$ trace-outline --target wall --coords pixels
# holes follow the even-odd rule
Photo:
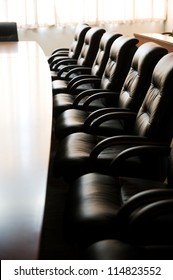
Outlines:
[[[49,55],[55,48],[60,47],[68,47],[70,44],[72,40],[74,32],[74,28],[57,28],[53,27],[55,28],[50,28],[46,29],[42,28],[38,29],[28,29],[30,30],[20,29],[18,30],[19,40],[24,41],[37,41],[42,48],[46,55],[49,56]]]

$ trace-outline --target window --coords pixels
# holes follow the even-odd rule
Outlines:
[[[86,22],[90,24],[108,24],[132,22],[147,21],[164,21],[166,18],[167,0],[95,0],[26,0],[0,0],[0,21],[16,21],[19,27],[28,28],[47,27],[57,25],[65,26],[64,25],[76,24],[80,22]]]

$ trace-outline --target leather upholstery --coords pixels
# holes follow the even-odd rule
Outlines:
[[[119,95],[117,91],[114,96],[118,95],[117,98],[114,98],[114,106],[119,108],[131,110],[136,112],[139,108],[150,85],[152,73],[154,68],[156,64],[160,59],[163,55],[167,54],[167,50],[152,42],[148,42],[140,46],[134,55],[131,66]],[[56,136],[59,140],[71,133],[83,131],[87,132],[85,124],[85,120],[89,117],[90,111],[86,112],[85,110],[81,111],[79,106],[79,109],[72,109],[65,112],[58,117],[56,121],[55,130]],[[104,125],[99,126],[97,130],[94,130],[94,133],[99,134],[110,136],[120,134],[118,133],[123,133],[123,122],[118,120],[108,122]],[[55,98],[57,100],[56,107],[60,111],[64,108],[62,99],[67,102],[66,108],[70,107],[69,103],[69,99],[74,97],[72,95],[66,98],[65,97],[65,93],[62,97],[59,93]],[[99,115],[95,114],[96,119]],[[106,98],[106,91],[105,93],[105,100]]]
[[[82,255],[83,260],[84,259],[93,260],[132,260],[147,259],[146,254],[146,252],[144,255],[144,250],[141,248],[125,242],[119,240],[113,239],[105,239],[107,240],[102,240],[94,243],[87,248]],[[150,259],[153,259],[151,253],[150,255]],[[163,260],[163,256],[162,254],[162,258]],[[155,256],[154,259],[156,259]]]
[[[18,41],[18,35],[17,26],[16,22],[0,22],[0,40],[1,42],[6,41]]]
[[[94,171],[101,171],[106,174],[109,173],[109,166],[111,161],[121,152],[125,152],[126,149],[138,145],[161,143],[162,145],[169,146],[172,139],[173,129],[172,125],[173,119],[173,114],[172,105],[173,99],[172,90],[173,68],[173,53],[169,53],[159,60],[153,72],[151,83],[143,102],[136,116],[128,112],[120,112],[110,113],[107,117],[122,119],[132,122],[133,118],[133,125],[131,129],[131,134],[123,135],[104,138],[97,135],[84,133],[73,133],[64,138],[58,145],[53,167],[55,176],[62,175],[65,180],[73,180],[83,174]],[[156,170],[162,170],[162,160],[158,156],[151,160],[150,155],[144,153],[140,155],[136,153],[133,157],[132,154],[123,164],[124,168],[121,168],[122,175],[125,176],[135,177],[138,169],[138,176],[142,176],[155,179],[164,180],[165,178],[164,172],[159,172]],[[152,169],[153,165],[155,168],[155,173]]]
[[[102,37],[100,41],[99,48],[95,59],[91,68],[87,67],[80,67],[80,69],[81,75],[78,75],[77,79],[72,79],[70,83],[69,82],[66,91],[66,93],[56,94],[53,98],[53,115],[55,119],[65,108],[70,108],[72,105],[72,101],[75,97],[75,93],[69,94],[69,92],[71,88],[76,81],[77,80],[78,82],[83,80],[87,78],[89,83],[80,85],[80,91],[82,91],[86,89],[94,87],[93,81],[92,79],[90,84],[90,80],[92,77],[101,78],[105,69],[109,56],[111,46],[116,39],[121,36],[119,33],[105,32]],[[79,92],[79,88],[78,86],[78,90]]]
[[[73,64],[75,64],[71,66],[77,65],[78,66],[86,66],[91,67],[94,61],[97,54],[98,49],[101,38],[105,32],[105,30],[100,28],[94,27],[90,29],[89,29],[86,34],[85,36],[84,43],[81,50],[80,54],[77,60],[73,60]],[[53,94],[56,94],[60,92],[64,92],[66,89],[68,83],[66,80],[62,80],[58,79],[56,81],[55,79],[52,83]],[[67,69],[70,67],[69,66],[65,68]],[[70,62],[69,60],[68,64]]]
[[[108,239],[106,240],[102,240],[95,243],[88,247],[83,253],[81,257],[82,259],[95,260],[172,260],[173,256],[173,247],[172,245],[164,246],[160,245],[154,246],[142,246],[129,243],[118,240],[112,239]]]

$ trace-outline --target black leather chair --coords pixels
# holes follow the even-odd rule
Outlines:
[[[16,22],[0,22],[0,42],[7,41],[7,42],[10,41],[18,41],[18,35],[17,26]]]
[[[166,32],[160,33],[163,35],[168,35],[172,37],[173,37],[173,31],[171,32]]]
[[[96,100],[98,95],[100,101],[100,96],[110,99],[109,98],[111,95],[115,102],[111,104],[116,107],[110,109],[98,110],[91,114],[91,111],[81,110],[81,106],[79,109],[71,109],[63,113],[56,119],[55,128],[56,139],[61,139],[69,134],[76,132],[81,132],[83,131],[91,133],[91,129],[90,124],[97,118],[101,115],[107,112],[115,112],[115,110],[129,110],[137,112],[139,108],[150,85],[152,73],[155,66],[158,61],[162,57],[167,54],[167,50],[156,44],[151,42],[149,42],[140,46],[134,55],[129,72],[126,78],[122,88],[121,92],[113,92],[108,94],[105,92],[95,94],[92,99],[91,95],[84,104],[88,103],[88,99]],[[123,122],[118,120],[114,120],[102,125],[97,127],[92,131],[99,135],[111,136],[116,134],[123,133]],[[56,100],[61,100],[61,94],[55,96]],[[57,110],[61,111],[62,105],[58,106],[59,101],[57,104]],[[121,72],[116,75],[118,81],[118,74],[121,75]],[[121,126],[121,130],[116,130]],[[90,109],[90,106],[88,105],[87,109]],[[71,106],[68,104],[67,109]],[[92,111],[92,105],[91,108]]]
[[[158,143],[165,146],[169,146],[172,139],[173,132],[173,128],[172,124],[173,120],[173,112],[172,108],[173,100],[172,88],[173,70],[173,53],[169,53],[159,60],[154,69],[150,86],[138,113],[130,112],[120,112],[110,113],[100,117],[98,123],[104,116],[104,121],[111,119],[121,119],[126,122],[127,131],[126,135],[112,136],[107,138],[92,134],[82,133],[73,133],[64,138],[58,145],[53,165],[54,176],[63,176],[65,180],[71,181],[83,174],[90,172],[100,171],[104,173],[109,173],[109,165],[113,158],[126,149],[137,145],[152,144]],[[147,178],[151,178],[159,180],[164,180],[165,176],[164,172],[157,173],[158,168],[162,169],[163,160],[158,157],[154,159],[144,153],[141,156],[133,155],[123,163],[123,168],[121,168],[122,175],[133,177],[137,176]],[[125,130],[123,130],[123,134],[125,134]]]
[[[100,85],[101,79],[103,74],[109,57],[110,51],[110,49],[114,41],[122,35],[118,33],[106,32],[105,32],[102,37],[100,41],[99,48],[95,59],[93,63],[92,67],[80,67],[80,75],[74,78],[69,82],[67,86],[66,93],[56,94],[53,98],[53,113],[55,120],[59,114],[67,108],[67,109],[72,107],[72,101],[78,93],[96,86]],[[80,85],[79,88],[78,86],[76,92],[73,86],[76,82],[79,83],[80,81]],[[72,87],[73,87],[73,91],[75,91],[75,93],[71,94],[70,93]]]
[[[87,31],[81,51],[79,56],[78,59],[70,59],[61,61],[58,63],[56,63],[56,67],[54,67],[55,72],[59,67],[59,63],[65,65],[58,71],[57,75],[57,79],[53,80],[52,83],[53,95],[54,95],[60,92],[60,93],[65,91],[69,80],[81,72],[79,70],[80,66],[86,66],[91,67],[94,61],[98,51],[99,45],[101,38],[105,32],[105,30],[101,28],[93,27]],[[74,71],[73,70],[73,75],[69,76],[68,73],[69,69],[70,70],[75,68],[78,68],[76,72]]]
[[[73,40],[71,44],[70,48],[58,48],[54,50],[48,59],[48,63],[50,64],[50,69],[53,70],[57,62],[61,62],[60,61],[65,59],[72,58],[76,59],[79,57],[84,41],[85,36],[87,31],[91,28],[88,24],[78,24],[76,28]],[[58,72],[58,69],[57,70]]]
[[[73,244],[78,244],[80,248],[85,248],[98,241],[108,239],[117,239],[137,247],[154,246],[173,246],[172,236],[173,232],[172,226],[173,220],[173,189],[172,178],[169,179],[170,174],[168,170],[170,167],[173,171],[173,166],[169,162],[170,149],[162,146],[148,147],[150,146],[144,146],[139,148],[152,152],[154,151],[162,156],[165,155],[169,164],[167,165],[168,183],[136,178],[110,176],[97,173],[91,173],[80,177],[70,186],[65,210],[64,221],[64,232],[67,240]]]

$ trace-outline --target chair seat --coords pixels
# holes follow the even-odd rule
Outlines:
[[[68,80],[64,79],[60,80],[62,79],[59,80],[55,78],[52,82],[52,86],[54,98],[55,100],[57,93],[58,95],[62,93],[62,92],[68,94],[67,89],[68,84]],[[71,102],[73,106],[74,97],[81,92],[85,90],[91,89],[95,86],[91,84],[93,83],[89,83],[89,82],[86,84],[82,85],[78,87],[75,91],[75,92],[77,94],[73,95],[72,96]],[[76,78],[74,77],[76,76],[78,75],[73,74],[70,77],[70,79]],[[78,73],[79,75],[80,73],[80,68]],[[55,111],[57,109],[59,109],[55,107]],[[65,103],[64,104],[65,106]]]
[[[73,107],[73,103],[77,95],[69,94],[64,91],[65,92],[61,91],[63,92],[55,95],[54,94],[53,101],[53,115],[55,119],[63,112],[69,109],[72,109]],[[90,107],[91,111],[101,108],[105,107],[104,106],[103,102],[100,100],[98,100],[94,102],[93,101]],[[87,85],[82,86],[77,89],[76,92],[80,93],[82,91],[86,90],[91,89],[91,85],[87,84]],[[83,109],[83,105],[87,97],[81,100],[78,105],[78,109]],[[62,84],[63,86],[63,83]]]
[[[60,147],[58,146],[53,166],[53,172],[55,177],[62,175],[66,181],[72,181],[81,175],[89,172],[96,171],[100,168],[106,172],[112,159],[114,150],[110,148],[103,152],[99,159],[99,167],[93,162],[91,162],[89,157],[92,150],[98,142],[105,138],[101,137],[96,137],[98,136],[93,137],[92,135],[80,133],[74,133],[62,139]]]
[[[85,128],[84,123],[90,113],[89,112],[76,109],[70,109],[65,111],[56,119],[55,130],[55,134],[57,139],[61,139],[68,135],[72,133],[85,131]],[[111,120],[105,122],[96,129],[94,131],[95,134],[99,135],[108,136],[125,134],[124,130],[123,121],[122,122],[118,120]]]
[[[173,248],[172,246],[136,246],[132,244],[118,240],[112,239],[108,239],[106,240],[102,240],[95,243],[88,247],[85,251],[83,255],[84,260],[85,259],[94,260],[172,260]]]
[[[82,175],[91,172],[101,172],[104,174],[110,174],[110,165],[113,159],[123,151],[126,149],[134,146],[134,144],[125,143],[121,143],[121,142],[114,146],[114,145],[108,147],[103,150],[95,160],[90,158],[90,155],[95,146],[105,138],[105,137],[84,133],[74,133],[69,135],[62,140],[58,146],[53,165],[53,173],[55,177],[62,176],[66,181],[70,182]],[[136,156],[132,157],[123,162],[123,168],[119,171],[121,176],[138,177],[146,178],[150,178],[154,179],[159,177],[161,181],[165,176],[165,167],[164,169],[165,162],[163,158],[157,157],[151,157],[147,154],[148,155]],[[160,170],[160,174],[158,174],[158,170]]]
[[[65,80],[53,80],[52,83],[53,94],[55,94],[58,92],[56,91],[61,92],[66,92],[67,85],[67,81]]]
[[[84,246],[99,240],[116,237],[121,236],[121,231],[116,225],[116,220],[117,214],[123,205],[134,195],[140,192],[150,189],[161,189],[166,187],[166,184],[150,180],[124,177],[114,178],[115,177],[95,173],[91,173],[80,177],[71,185],[69,192],[68,200],[66,205],[65,220],[64,222],[66,226],[65,229],[67,239],[71,240],[74,242],[80,243]]]
[[[54,107],[53,113],[53,117],[56,119],[61,113],[67,109],[71,109],[73,105],[73,102],[75,98],[75,96],[65,93],[60,93],[62,94],[56,94],[53,99],[53,109]]]
[[[146,259],[146,254],[142,254],[143,250],[130,244],[123,242],[119,240],[112,239],[108,239],[106,240],[102,240],[95,243],[88,247],[85,251],[83,255],[84,260],[85,259],[94,260],[127,260]],[[152,259],[151,256],[150,254],[150,259]],[[155,256],[154,259],[156,259]]]

